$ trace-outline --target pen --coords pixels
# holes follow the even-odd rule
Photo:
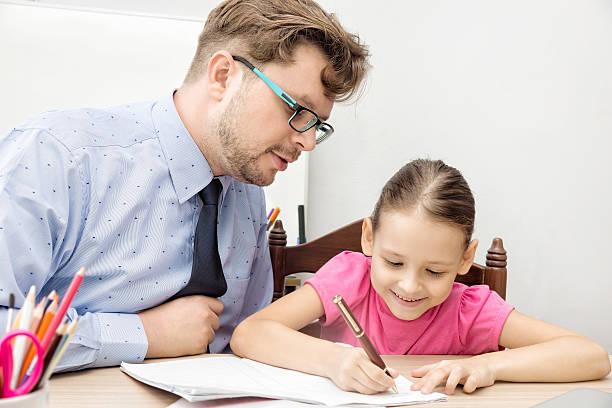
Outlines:
[[[368,337],[354,316],[348,305],[344,300],[341,295],[336,295],[333,300],[338,308],[341,315],[358,340],[371,361],[380,368],[388,375],[391,377],[390,371],[378,353]],[[392,387],[395,393],[399,392],[394,382]]]

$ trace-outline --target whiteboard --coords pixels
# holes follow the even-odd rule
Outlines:
[[[197,45],[197,38],[203,26],[203,20],[158,16],[151,16],[108,11],[53,7],[15,3],[0,3],[0,134],[4,134],[27,118],[44,111],[86,107],[101,108],[134,102],[158,100],[180,86],[189,66]],[[275,183],[265,189],[268,208],[279,205],[290,245],[294,243],[298,233],[297,218],[297,204],[304,204],[306,193],[307,158],[302,158],[285,172],[278,175]],[[217,4],[217,0],[208,1],[211,9]]]

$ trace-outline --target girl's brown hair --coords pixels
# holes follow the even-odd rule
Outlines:
[[[196,81],[205,71],[211,55],[219,49],[225,49],[237,55],[250,59],[252,63],[278,62],[283,63],[292,62],[292,53],[296,46],[304,42],[318,46],[329,60],[329,64],[321,74],[321,79],[326,91],[326,96],[337,101],[344,101],[356,94],[369,67],[367,60],[369,54],[366,46],[360,42],[359,36],[345,31],[334,15],[326,12],[313,0],[227,0],[218,5],[209,15],[198,41],[198,47],[185,81],[187,83]]]
[[[470,242],[474,228],[475,210],[474,198],[466,181],[462,175],[456,168],[446,165],[443,161],[437,160],[417,159],[403,166],[384,186],[373,213],[372,218],[374,232],[379,222],[381,212],[389,209],[396,210],[415,208],[422,210],[429,216],[438,221],[451,223],[461,228],[466,238],[466,245]]]

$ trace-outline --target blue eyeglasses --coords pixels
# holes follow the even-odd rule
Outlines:
[[[316,129],[316,144],[319,144],[328,138],[333,134],[334,130],[330,124],[321,121],[316,113],[309,109],[298,104],[293,98],[288,95],[278,86],[273,82],[259,70],[244,58],[237,56],[233,56],[233,59],[243,63],[259,77],[284,101],[289,105],[294,112],[288,121],[291,128],[298,132],[302,133],[307,131],[313,127]]]

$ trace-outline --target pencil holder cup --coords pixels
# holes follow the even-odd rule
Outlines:
[[[26,394],[16,397],[0,398],[0,408],[49,408],[49,391],[50,387],[48,381],[41,388]]]

